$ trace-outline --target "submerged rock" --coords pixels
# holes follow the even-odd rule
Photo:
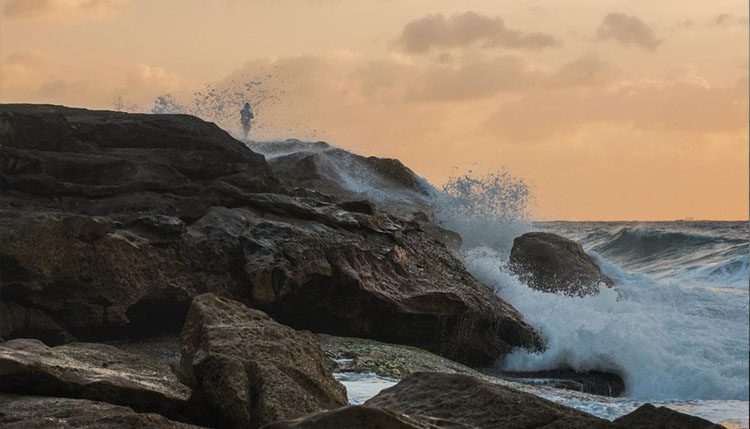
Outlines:
[[[405,220],[355,198],[323,197],[315,189],[300,196],[282,183],[262,157],[215,126],[186,115],[135,115],[51,106],[0,105],[0,126],[3,193],[0,197],[0,248],[3,303],[0,314],[0,338],[34,337],[55,345],[77,340],[95,341],[177,334],[193,297],[208,291],[262,310],[291,327],[341,335],[365,337],[420,347],[468,364],[487,365],[514,347],[536,347],[536,335],[517,311],[475,280],[445,245],[455,245],[456,237],[419,214]],[[364,160],[390,184],[419,191],[413,175],[392,161]]]
[[[395,386],[385,390],[366,402],[365,405],[389,410],[416,418],[429,417],[453,421],[470,427],[485,428],[539,428],[543,427],[568,428],[607,428],[610,422],[529,394],[463,374],[416,373],[403,380]]]
[[[292,419],[314,412],[347,405],[345,388],[333,378],[330,367],[314,335],[308,332],[299,332],[275,322],[264,313],[246,307],[240,303],[204,293],[193,300],[182,334],[182,367],[194,380],[196,392],[200,396],[196,401],[204,401],[213,420],[221,427],[253,428],[278,420]]]
[[[127,407],[89,400],[39,396],[25,396],[5,394],[0,394],[0,426],[4,428],[19,428],[54,429],[63,428],[103,428],[107,429],[138,428],[163,428],[186,429],[199,427],[170,420],[159,414],[147,413],[138,413]]]
[[[75,343],[50,348],[36,339],[18,339],[0,343],[0,392],[89,399],[127,406],[141,412],[155,412],[178,418],[185,409],[191,390],[180,382],[168,366],[145,360],[136,355],[125,352],[112,346],[101,344]]]
[[[547,292],[563,293],[567,295],[580,296],[598,293],[598,285],[602,283],[608,286],[613,286],[614,282],[602,272],[592,257],[588,255],[578,243],[555,234],[544,232],[532,232],[521,235],[515,239],[510,255],[509,266],[526,284],[535,289]]]

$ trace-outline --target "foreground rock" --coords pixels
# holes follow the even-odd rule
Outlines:
[[[53,345],[77,340],[96,341],[178,334],[193,296],[208,292],[242,301],[293,327],[346,336],[364,337],[420,347],[465,363],[487,366],[513,347],[535,347],[536,336],[517,311],[476,281],[445,246],[447,234],[422,215],[406,219],[370,208],[366,202],[339,201],[336,197],[289,189],[278,179],[263,158],[213,125],[185,115],[137,115],[50,106],[0,105],[0,131],[3,193],[0,197],[0,294],[0,338],[34,337]],[[391,180],[411,184],[392,163],[369,160]]]
[[[511,269],[519,275],[522,280],[532,288],[548,292],[562,293],[567,295],[580,296],[598,293],[598,286],[601,282],[611,287],[614,283],[610,278],[603,274],[591,256],[587,254],[579,244],[571,240],[551,233],[541,232],[533,232],[524,234],[514,240],[509,262]]]
[[[111,346],[100,344],[75,343],[54,347],[48,347],[36,339],[19,339],[0,343],[0,392],[89,399],[127,406],[142,412],[156,412],[173,417],[179,417],[183,412],[190,395],[190,389],[179,382],[168,366],[148,362],[136,355],[130,354]]]
[[[619,418],[614,421],[615,425],[620,428],[643,429],[720,429],[724,427],[701,418],[681,413],[665,407],[656,407],[650,404],[645,404],[629,414]]]
[[[193,378],[197,389],[215,422],[222,427],[253,428],[274,421],[295,418],[314,412],[347,405],[345,388],[333,378],[328,362],[321,350],[314,335],[307,332],[298,332],[277,323],[260,311],[250,309],[237,302],[206,293],[193,300],[182,334],[182,367]]]
[[[605,428],[609,426],[609,422],[524,392],[517,391],[507,387],[487,382],[474,377],[459,374],[417,373],[406,378],[395,386],[385,390],[366,402],[367,406],[381,408],[411,416],[423,416],[453,421],[470,427],[487,428],[539,428],[544,427],[567,428]]]
[[[445,427],[459,429],[467,426],[451,422],[442,422],[436,419],[415,419],[405,415],[378,408],[363,406],[348,406],[329,411],[318,413],[289,421],[276,422],[262,427],[265,429],[337,429],[346,428],[369,429],[423,429]],[[442,423],[446,423],[444,427]]]
[[[198,428],[194,426],[170,420],[161,415],[150,413],[138,413],[127,407],[114,405],[108,403],[79,399],[62,398],[38,396],[24,396],[4,394],[0,394],[0,426],[4,428],[103,428],[168,428],[181,429]]]

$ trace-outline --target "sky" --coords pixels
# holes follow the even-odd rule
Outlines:
[[[0,102],[30,102],[133,111],[180,110],[198,114],[236,133],[240,116],[234,106],[249,97],[257,103],[254,139],[293,138],[323,140],[358,153],[399,159],[438,187],[455,175],[508,171],[526,181],[532,189],[534,219],[597,220],[748,219],[748,0],[555,0],[123,0],[0,0]]]

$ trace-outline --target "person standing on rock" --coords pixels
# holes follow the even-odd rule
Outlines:
[[[243,127],[244,139],[247,139],[251,128],[251,121],[254,117],[253,112],[252,114],[251,106],[249,102],[245,102],[243,109],[240,111],[242,127]]]

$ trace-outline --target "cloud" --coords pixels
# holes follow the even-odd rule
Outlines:
[[[488,48],[504,48],[537,50],[557,45],[561,42],[545,33],[532,32],[528,33],[517,30],[507,28],[501,18],[497,17],[492,18],[478,13],[469,11],[461,14],[456,14],[447,18],[441,14],[429,15],[412,21],[406,24],[396,42],[406,53],[419,54],[425,53],[434,48],[455,48],[464,47],[477,43]]]
[[[748,96],[746,78],[729,87],[709,87],[702,78],[689,77],[668,82],[647,81],[622,85],[616,88],[604,88],[585,91],[540,91],[528,93],[521,99],[505,103],[488,119],[486,126],[494,133],[516,141],[536,140],[573,133],[584,128],[586,124],[605,123],[618,123],[640,130],[658,130],[674,132],[719,134],[740,132],[747,129]]]
[[[587,54],[568,63],[563,65],[554,75],[549,78],[549,82],[552,86],[559,87],[590,86],[606,84],[612,82],[621,75],[621,71],[605,61],[595,54]]]
[[[734,15],[725,13],[721,13],[715,17],[711,20],[711,25],[718,27],[745,26],[749,25],[748,24],[748,17],[735,17]]]
[[[42,19],[58,21],[76,21],[100,19],[112,16],[124,8],[130,0],[9,0],[4,7],[3,14],[7,19],[30,20]]]
[[[37,87],[41,82],[48,78],[48,71],[51,61],[49,57],[41,53],[32,51],[18,51],[7,56],[0,65],[0,85],[3,93],[14,92],[16,91],[21,92]]]
[[[521,57],[516,55],[503,55],[492,58],[486,59],[470,59],[466,61],[462,61],[457,65],[433,65],[421,72],[406,92],[405,97],[408,101],[456,101],[477,100],[491,97],[499,93],[519,91],[540,84],[546,77],[544,72],[537,70]]]
[[[605,16],[597,31],[597,39],[602,41],[609,40],[613,40],[626,45],[636,45],[648,49],[653,50],[663,42],[657,37],[654,30],[639,18],[635,16],[621,13],[611,13]]]

